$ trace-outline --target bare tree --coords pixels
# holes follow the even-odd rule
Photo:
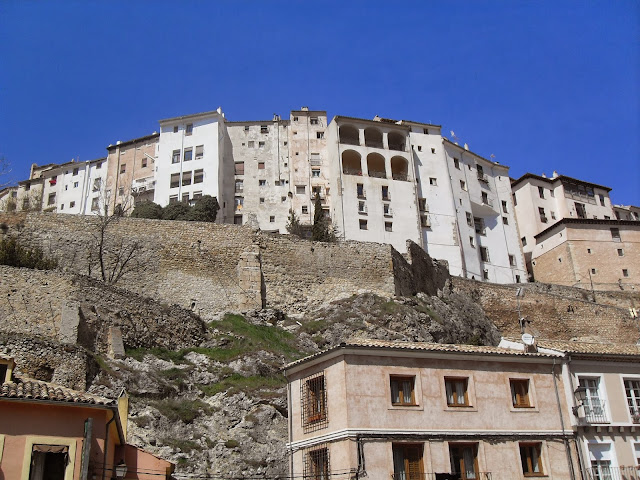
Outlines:
[[[132,207],[133,203],[130,191],[123,197],[123,201],[114,208],[110,210],[111,190],[107,185],[103,185],[100,190],[99,201],[96,209],[92,208],[93,214],[90,219],[94,226],[91,232],[94,241],[88,251],[88,272],[91,277],[94,273],[106,283],[116,283],[126,275],[142,268],[142,244],[139,240],[115,234],[115,226],[128,212]]]
[[[12,171],[11,167],[7,159],[3,155],[0,158],[0,189],[4,188],[10,185],[12,181],[9,177]]]

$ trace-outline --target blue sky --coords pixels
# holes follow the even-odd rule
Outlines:
[[[442,124],[445,135],[451,130],[476,153],[510,166],[512,178],[528,172],[551,175],[552,171],[612,187],[614,203],[640,205],[640,1],[403,1],[343,1],[339,2],[229,1],[47,2],[3,0],[0,4],[0,152],[12,164],[14,180],[27,178],[31,163],[65,162],[77,157],[84,160],[105,156],[106,145],[157,131],[159,119],[222,107],[229,120],[269,119],[274,112],[284,116],[303,105],[328,111],[330,118],[336,114],[371,118],[376,115]]]

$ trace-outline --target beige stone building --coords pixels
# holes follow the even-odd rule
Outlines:
[[[284,371],[288,381],[290,474],[292,478],[301,477],[316,479],[362,478],[402,480],[476,479],[509,480],[537,477],[573,480],[579,478],[577,448],[571,428],[571,411],[563,395],[565,388],[558,353],[526,353],[502,348],[385,341],[357,341],[343,344],[288,365]]]
[[[640,222],[623,220],[606,220],[565,218],[561,220],[534,236],[535,245],[531,252],[531,267],[536,281],[600,290],[640,289]]]
[[[613,209],[614,209],[615,218],[619,220],[623,220],[640,221],[640,207],[631,205],[627,206],[619,205],[614,205]]]

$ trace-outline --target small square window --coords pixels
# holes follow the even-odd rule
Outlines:
[[[422,150],[422,146],[418,146],[418,151],[421,152]]]
[[[74,168],[72,174],[74,176],[78,175],[79,169],[80,168]]]
[[[275,216],[270,216],[270,223],[275,223]]]
[[[504,216],[503,215],[502,220],[504,225],[508,225],[509,224],[508,217]]]
[[[264,179],[260,179],[259,182],[259,186],[262,187],[266,186],[266,180]]]
[[[617,249],[617,252],[618,256],[622,256],[620,257],[624,256],[624,250],[622,249]]]
[[[620,242],[621,240],[620,233],[618,228],[611,228],[610,231],[611,231],[612,239],[616,242]]]
[[[187,124],[186,126],[185,135],[188,136],[192,135],[193,133],[193,124]]]
[[[191,185],[192,179],[192,172],[190,171],[184,171],[182,175],[182,186]]]
[[[592,268],[591,270],[591,274],[595,274],[594,275],[597,273],[597,269],[596,268]]]
[[[310,120],[310,124],[313,125],[318,125],[319,123],[319,121],[317,117],[311,117]]]
[[[622,269],[622,273],[624,278],[629,277],[629,273],[628,269]]]
[[[200,146],[196,146],[196,152],[195,156],[196,160],[199,159],[203,158],[204,150],[204,145],[198,145]]]
[[[268,133],[268,126],[266,125],[261,125],[261,133]]]
[[[445,377],[445,387],[447,399],[447,405],[451,407],[465,406],[469,406],[468,391],[468,378],[451,378]]]
[[[184,151],[184,160],[185,162],[190,161],[193,159],[193,149],[191,148],[186,148]]]
[[[120,174],[124,174],[126,171],[126,164],[122,164],[120,170]]]
[[[180,150],[173,150],[172,155],[172,164],[175,164],[180,162]]]
[[[143,168],[147,167],[147,159],[145,158],[144,157],[141,161],[141,167]]]
[[[78,188],[79,184],[79,182],[74,182],[74,185],[73,183],[74,188]]]
[[[235,171],[235,175],[244,175],[244,162],[236,162],[234,165]]]
[[[312,169],[312,177],[317,178],[321,177],[320,176],[320,169]]]
[[[456,169],[460,169],[460,163],[459,159],[455,158],[453,159],[454,161],[454,166]]]
[[[308,206],[305,205],[301,207],[301,210],[302,214],[308,214]]]
[[[417,405],[415,397],[415,376],[396,376],[392,375],[390,378],[391,400],[392,405]]]
[[[385,222],[385,231],[388,232],[392,232],[392,222]]]
[[[258,169],[261,170],[265,169],[265,162],[258,162]]]
[[[173,133],[178,133],[179,129],[179,125],[178,127],[177,125],[173,127]]]
[[[259,148],[264,148],[265,144],[265,142],[264,141],[260,141],[259,144]]]
[[[246,125],[244,127],[244,131],[247,132],[250,130],[250,126]]]
[[[302,195],[306,193],[306,186],[304,185],[296,185],[296,194],[298,194]]]
[[[298,120],[298,116],[294,116],[293,119],[294,122],[297,122]]]
[[[429,129],[427,128],[423,128],[423,133],[427,135],[429,134]]]
[[[589,248],[587,248],[587,253],[590,254],[592,253],[592,250]]]
[[[360,219],[359,222],[359,229],[362,230],[367,230],[368,228],[367,224],[367,220]]]
[[[265,198],[261,197],[259,199],[259,203],[262,204],[266,203],[265,202]]]
[[[201,183],[203,182],[204,172],[203,174],[203,169],[199,169],[194,171],[194,178],[193,182],[194,184]]]
[[[431,186],[436,186],[437,184],[437,179],[433,177],[430,177],[429,180]]]
[[[281,196],[281,201],[282,203],[286,202],[287,197],[285,196]]]
[[[190,196],[188,192],[182,194],[182,203],[189,203],[189,198]]]
[[[431,153],[434,154],[436,153],[436,149],[435,148],[431,148]]]
[[[529,392],[529,380],[525,379],[510,379],[510,386],[512,402],[513,407],[520,408],[531,407]]]
[[[316,132],[317,138],[318,139],[324,139],[324,132]]]

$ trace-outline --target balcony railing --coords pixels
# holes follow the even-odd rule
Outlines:
[[[353,137],[349,137],[341,136],[340,139],[340,143],[359,146],[360,144],[359,138]]]
[[[478,172],[477,177],[480,182],[488,183],[488,179],[486,175],[487,174],[483,174],[479,173]]]
[[[601,424],[610,423],[606,411],[606,406],[604,400],[600,399],[597,404],[592,400],[592,405],[584,405],[584,417],[580,418],[580,423],[584,425],[585,424]]]
[[[400,151],[405,151],[405,144],[401,143],[389,143],[388,147],[390,151],[391,150]]]
[[[383,147],[383,142],[381,141],[366,140],[365,142],[365,146],[368,147],[370,147],[382,149]]]
[[[369,171],[368,174],[369,177],[382,178],[387,178],[386,176],[386,172],[374,171]]]
[[[466,475],[466,477],[461,473],[423,473],[419,474],[413,473],[395,473],[391,474],[391,480],[461,480],[465,479],[468,480],[492,480],[492,472],[474,472],[476,473]],[[631,478],[636,479],[632,477]]]
[[[344,174],[362,176],[362,170],[360,169],[348,168],[344,168],[343,171]]]
[[[394,173],[392,174],[392,178],[393,180],[404,181],[408,181],[408,174]]]
[[[588,468],[584,476],[586,480],[640,480],[640,467],[622,467],[600,466],[593,466],[595,467]]]

